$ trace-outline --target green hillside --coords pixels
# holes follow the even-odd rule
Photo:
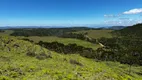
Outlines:
[[[137,24],[135,25],[126,27],[126,28],[119,30],[114,31],[112,32],[113,36],[112,38],[102,38],[98,40],[101,43],[106,47],[102,47],[104,48],[98,50],[98,52],[102,53],[101,57],[100,59],[105,59],[113,61],[118,61],[122,63],[126,64],[126,63],[130,65],[136,65],[134,64],[142,65],[142,24]],[[104,57],[102,58],[102,55]]]
[[[4,32],[0,32],[0,36],[8,36],[13,33],[13,30],[4,30]]]
[[[89,37],[97,39],[102,37],[111,38],[112,36],[110,32],[114,31],[112,30],[86,30],[82,31],[74,32],[76,33],[88,33],[88,35]]]
[[[74,44],[74,43],[80,46],[85,46],[83,47],[91,48],[95,50],[100,47],[102,47],[98,44],[95,44],[85,41],[77,39],[69,38],[61,38],[53,36],[40,37],[36,36],[32,36],[28,37],[25,38],[27,38],[34,41],[34,42],[38,43],[39,41],[48,42],[53,42],[57,41],[57,42],[65,44],[65,45],[70,44]]]
[[[137,67],[133,66],[132,67],[132,72],[133,73],[129,74],[129,67],[128,65],[124,65],[116,62],[99,62],[95,60],[91,59],[84,58],[76,54],[68,55],[59,54],[55,52],[53,52],[39,46],[26,41],[20,40],[15,39],[17,38],[7,37],[0,37],[0,43],[1,41],[0,48],[1,48],[0,51],[0,80],[141,80],[142,78],[141,73],[142,67],[138,66]]]
[[[142,24],[137,24],[135,25],[126,27],[126,28],[112,32],[115,34],[113,35],[117,35],[121,36],[126,37],[126,36],[130,38],[142,38]]]

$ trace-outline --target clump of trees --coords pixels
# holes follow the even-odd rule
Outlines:
[[[0,30],[0,32],[6,32],[4,30]]]
[[[100,54],[98,55],[101,60],[101,58],[103,59],[115,61],[118,61],[122,63],[133,65],[133,64],[137,64],[142,65],[142,35],[141,37],[142,31],[142,24],[136,24],[138,25],[130,26],[121,30],[114,31],[113,34],[114,37],[112,38],[102,38],[98,40],[98,41],[104,45],[106,46],[102,48],[97,50]],[[108,53],[109,51],[109,55]]]
[[[68,33],[64,34],[61,36],[59,37],[68,38],[74,38],[87,41],[93,43],[97,43],[96,39],[91,38],[88,36],[86,35],[89,33],[85,32],[87,33]]]
[[[24,38],[21,40],[27,41],[33,43],[35,41],[28,39]]]
[[[142,65],[142,46],[141,48],[142,44],[142,41],[133,40],[132,38],[130,39],[114,38],[101,38],[99,41],[105,45],[105,47],[101,48],[98,49],[97,52],[100,53],[99,56],[100,58],[108,60],[117,61],[121,62],[122,63],[133,64],[137,64]]]
[[[75,60],[71,59],[70,58],[70,63],[76,65],[83,66],[83,64]]]
[[[121,37],[129,38],[142,39],[142,23],[138,24],[132,26],[129,26],[123,29],[114,31],[112,33],[114,36]]]
[[[134,65],[142,65],[142,40],[140,40],[133,38],[127,38],[129,37],[125,38],[124,37],[122,38],[113,38],[109,39],[105,38],[100,39],[100,43],[101,42],[105,44],[105,47],[101,48],[100,47],[97,51],[97,58],[100,60],[106,60],[117,61],[124,64],[129,64],[130,68],[129,66],[129,75],[131,72],[131,66]]]
[[[79,54],[84,57],[90,58],[94,58],[95,54],[95,51],[91,48],[86,48],[82,46],[79,46],[75,44],[71,44],[65,45],[61,43],[55,42],[50,42],[52,43],[48,42],[45,42],[41,41],[38,43],[37,44],[46,48],[50,50],[55,51],[59,53],[68,54]]]

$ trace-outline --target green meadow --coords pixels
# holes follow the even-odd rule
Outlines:
[[[98,44],[95,44],[85,41],[77,39],[69,38],[61,38],[53,36],[40,37],[36,36],[31,36],[33,37],[25,37],[27,38],[31,40],[32,40],[37,43],[37,42],[41,41],[46,42],[53,42],[57,41],[57,42],[65,44],[65,45],[70,44],[77,44],[79,46],[83,46],[87,48],[91,48],[95,50],[100,47],[102,47]]]
[[[94,59],[88,59],[76,54],[72,54],[68,55],[60,54],[57,53],[44,48],[26,41],[15,39],[17,38],[11,37],[0,37],[1,43],[0,48],[0,80],[142,80],[142,76],[140,74],[142,70],[142,67],[138,66],[132,66],[132,71],[130,75],[129,72],[129,65],[121,64],[117,62],[103,61],[101,61],[101,62]],[[45,57],[40,54],[44,54],[43,53],[51,57]],[[30,55],[27,53],[31,53]],[[34,56],[31,54],[35,54]]]
[[[82,31],[74,32],[76,33],[87,33],[85,32],[89,33],[87,35],[92,38],[98,39],[102,37],[109,38],[113,37],[112,36],[110,32],[114,31],[112,30],[86,30]]]

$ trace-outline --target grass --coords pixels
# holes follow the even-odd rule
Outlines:
[[[74,43],[80,46],[83,46],[87,48],[91,48],[95,50],[101,47],[99,44],[93,44],[89,42],[81,40],[69,38],[61,38],[53,36],[37,37],[39,36],[33,36],[29,37],[26,37],[27,38],[31,40],[32,40],[37,43],[37,42],[41,41],[48,42],[52,42],[57,41],[57,42],[65,44],[65,45],[70,44],[74,44]],[[108,37],[112,37],[111,36],[109,32],[113,31],[111,30],[86,30],[84,31],[79,31],[79,33],[82,32],[80,33],[84,32],[88,32],[88,36],[94,38]],[[5,32],[4,33],[0,33],[1,36],[8,36],[12,33],[14,32],[11,30],[5,30]],[[18,36],[16,37],[20,38],[24,38],[25,37]]]
[[[9,36],[12,32],[13,34],[13,30],[5,30],[5,32],[0,32],[0,35],[3,36]]]
[[[102,37],[111,38],[113,36],[109,33],[113,31],[114,30],[85,30],[83,31],[79,31],[74,33],[83,33],[87,32],[89,37],[97,39]],[[4,34],[2,31],[0,34],[1,35],[6,35],[7,36],[11,34],[12,33],[14,32],[11,30],[5,30]]]
[[[142,73],[142,67],[140,66],[132,66],[132,70],[131,75],[128,74],[129,66],[127,65],[121,64],[117,62],[107,62],[109,61],[103,62],[98,62],[93,59],[89,59],[79,56],[81,55],[75,54],[65,55],[50,51],[37,45],[35,45],[31,43],[26,41],[18,40],[16,38],[6,37],[1,37],[0,40],[2,40],[0,44],[0,80],[142,80],[142,76],[139,74],[136,73]],[[39,54],[43,52],[47,54],[50,52],[52,57],[53,58],[48,58],[43,60],[39,60],[35,57],[31,57],[26,55],[27,51],[30,51],[28,50],[33,51],[37,54]],[[72,64],[71,65],[70,60],[74,60],[77,62],[82,64],[84,66],[81,66],[76,64]],[[13,47],[14,43],[18,45],[18,47]]]
[[[89,37],[97,39],[102,37],[111,38],[112,36],[110,32],[114,31],[112,30],[86,30],[82,31],[74,32],[76,33],[83,33],[87,32]]]
[[[52,42],[57,41],[57,42],[65,44],[65,45],[70,44],[74,44],[74,43],[80,46],[83,46],[87,48],[91,48],[95,50],[99,48],[100,47],[102,47],[98,44],[94,44],[86,41],[76,39],[68,38],[62,38],[51,36],[43,37],[33,36],[31,37],[25,37],[27,38],[31,40],[32,40],[37,43],[37,42],[41,41],[48,42]]]

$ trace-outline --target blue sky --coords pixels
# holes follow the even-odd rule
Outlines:
[[[104,26],[123,25],[131,25],[142,22],[142,0],[0,0],[0,26],[91,26]]]

